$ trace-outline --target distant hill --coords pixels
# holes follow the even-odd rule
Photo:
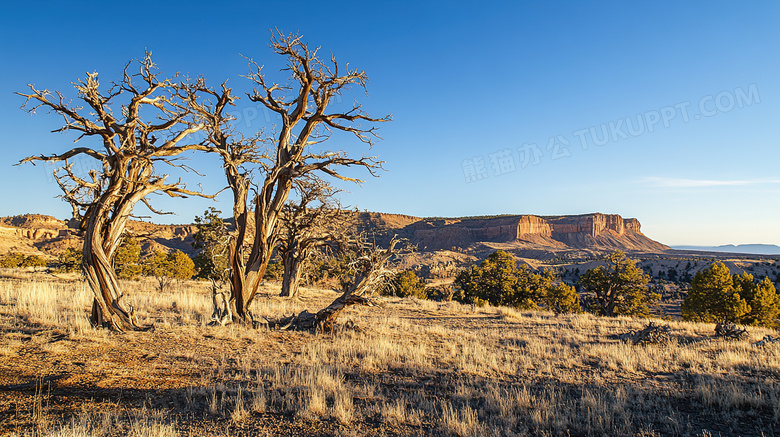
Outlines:
[[[595,213],[569,216],[504,215],[454,218],[421,218],[412,216],[371,212],[358,213],[357,227],[377,244],[384,247],[394,235],[403,238],[417,247],[415,253],[406,255],[402,262],[403,268],[411,268],[433,276],[444,277],[452,276],[461,268],[474,264],[496,250],[503,250],[530,264],[558,260],[592,259],[614,250],[637,254],[643,253],[662,254],[671,248],[642,235],[638,219],[624,219],[620,215]],[[12,217],[0,217],[0,255],[11,252],[42,255],[48,258],[54,258],[68,247],[81,247],[81,236],[64,222],[53,217],[35,214]],[[180,250],[192,255],[193,236],[196,230],[195,225],[159,225],[151,223],[132,221],[128,225],[129,231],[141,238],[143,252]]]
[[[69,228],[66,222],[47,215],[33,214],[25,214],[11,217],[0,217],[0,256],[10,252],[17,252],[54,258],[68,247],[81,247],[84,242],[75,230]],[[193,236],[196,230],[195,225],[162,225],[130,220],[127,228],[136,235],[142,238],[142,248],[146,254],[155,251],[170,251],[176,249],[192,254]]]
[[[744,244],[740,245],[703,246],[688,246],[684,245],[671,247],[676,250],[693,251],[715,252],[766,255],[780,255],[780,246],[768,244]]]
[[[420,218],[390,214],[365,212],[361,214],[361,222],[365,230],[376,236],[379,243],[383,244],[394,235],[407,239],[418,247],[421,252],[444,250],[458,251],[467,250],[477,253],[493,251],[499,249],[509,251],[520,257],[535,258],[555,258],[563,253],[580,252],[603,252],[616,250],[657,253],[667,251],[669,247],[653,240],[641,233],[639,220],[633,218],[625,219],[616,214],[595,213],[579,215],[557,216],[508,215],[455,218]]]

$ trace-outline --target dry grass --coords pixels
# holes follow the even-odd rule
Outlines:
[[[327,336],[246,329],[240,326],[214,328],[205,326],[211,311],[207,286],[192,281],[160,295],[149,282],[130,282],[128,299],[144,323],[156,323],[155,333],[115,334],[89,327],[87,319],[91,294],[82,282],[0,279],[0,405],[1,432],[23,435],[290,435],[446,435],[469,436],[500,435],[774,435],[780,427],[780,345],[758,347],[751,344],[771,331],[751,327],[751,339],[730,342],[712,337],[713,325],[669,322],[675,339],[667,345],[634,346],[614,339],[613,335],[642,327],[644,320],[597,318],[587,314],[558,316],[552,314],[393,298],[384,300],[384,308],[352,308],[345,314],[362,328]],[[273,317],[320,308],[336,296],[333,292],[306,290],[302,301],[274,298],[275,287],[267,285],[254,305],[255,315]],[[26,383],[49,376],[47,391]]]
[[[109,435],[125,435],[129,437],[174,437],[179,436],[173,425],[164,423],[158,414],[140,412],[138,416],[130,417],[126,420],[113,414],[93,415],[88,414],[73,418],[69,421],[50,430],[28,433],[24,435],[54,437],[87,437]]]

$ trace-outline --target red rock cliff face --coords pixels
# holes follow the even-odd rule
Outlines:
[[[409,239],[422,248],[435,249],[451,249],[455,247],[467,247],[475,242],[483,241],[506,242],[516,239],[518,222],[516,216],[510,217],[499,217],[487,219],[438,219],[428,220],[422,219],[407,226],[399,232],[399,235]]]
[[[168,251],[174,249],[193,255],[195,251],[192,246],[194,240],[193,236],[197,231],[197,227],[193,225],[158,225],[146,222],[134,221],[128,222],[128,229],[134,233],[145,234],[148,236],[142,244],[143,251],[155,251],[153,250]]]
[[[549,223],[544,219],[540,217],[525,215],[526,216],[521,216],[517,226],[516,238],[521,239],[527,235],[540,235],[546,237],[551,237],[552,229]]]
[[[36,240],[51,239],[55,238],[59,236],[63,236],[67,235],[67,230],[45,229],[13,228],[15,234],[20,237],[25,238],[32,240]]]
[[[630,219],[625,219],[624,222],[625,228],[627,232],[631,232],[640,233],[641,224],[640,223],[637,219],[632,218]]]
[[[611,232],[617,235],[624,235],[626,232],[639,233],[640,225],[637,219],[623,219],[620,215],[612,214],[607,214],[596,213],[586,215],[554,217],[546,219],[551,226],[553,234],[574,234],[572,233],[586,234],[592,237],[597,237],[606,232]]]
[[[81,240],[75,231],[67,228],[66,222],[50,216],[35,214],[27,214],[13,217],[0,217],[0,254],[13,250],[22,251],[26,253],[39,253],[56,254],[68,247],[81,247]],[[159,225],[147,222],[129,221],[128,230],[145,236],[142,243],[143,249],[149,251],[154,250],[169,251],[173,249],[178,249],[190,254],[195,253],[192,245],[197,227],[193,225]]]
[[[566,216],[544,217],[529,215],[500,217],[481,219],[455,219],[421,220],[404,227],[406,237],[419,245],[422,250],[449,249],[453,247],[465,247],[478,242],[492,242],[540,245],[561,248],[589,248],[652,251],[662,251],[669,248],[642,235],[639,221],[635,219],[623,219],[620,215],[595,213],[575,216]]]
[[[552,228],[552,238],[569,246],[582,248],[587,247],[622,248],[630,250],[665,250],[663,246],[649,239],[641,234],[639,221],[635,219],[623,219],[620,215],[595,213],[585,215],[573,216],[551,217],[547,219]]]
[[[38,214],[25,214],[9,217],[0,217],[0,225],[17,228],[34,229],[62,229],[66,228],[65,222],[50,216]]]

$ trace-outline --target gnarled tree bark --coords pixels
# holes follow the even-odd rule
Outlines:
[[[64,193],[62,197],[73,206],[73,222],[84,235],[82,266],[94,295],[91,317],[92,324],[120,331],[150,329],[139,324],[132,307],[122,302],[123,295],[113,267],[114,258],[134,207],[139,202],[145,203],[153,212],[158,212],[146,201],[146,196],[154,192],[162,192],[172,197],[205,196],[201,193],[188,190],[181,181],[166,183],[167,175],[156,174],[155,164],[164,163],[177,166],[171,159],[187,151],[207,149],[202,143],[185,143],[191,135],[204,129],[205,124],[195,119],[188,103],[199,98],[184,84],[175,82],[171,79],[159,80],[149,53],[137,63],[138,73],[130,73],[131,62],[125,66],[122,80],[103,91],[99,88],[98,73],[88,73],[86,80],[79,80],[74,85],[86,108],[69,106],[62,94],[37,89],[29,84],[30,93],[17,93],[26,98],[25,106],[31,113],[42,106],[62,116],[66,124],[54,132],[75,131],[80,134],[76,141],[86,138],[97,138],[103,147],[76,147],[62,154],[34,156],[23,159],[20,163],[40,161],[64,163],[55,172],[55,178]],[[81,156],[95,159],[100,167],[84,177],[75,173],[69,160]]]
[[[250,61],[251,71],[247,77],[258,87],[248,96],[251,101],[260,103],[279,116],[278,134],[275,138],[258,136],[248,139],[243,138],[231,131],[229,124],[231,118],[221,110],[232,103],[235,97],[224,94],[216,107],[201,108],[210,130],[209,141],[222,158],[228,185],[233,193],[236,232],[231,252],[232,260],[230,310],[234,318],[245,323],[253,323],[250,307],[278,241],[278,228],[280,215],[292,189],[294,180],[313,172],[320,172],[345,181],[361,182],[360,180],[342,175],[339,170],[348,167],[363,167],[373,176],[382,164],[373,157],[350,158],[345,151],[311,151],[312,147],[327,140],[333,130],[351,133],[359,140],[370,145],[376,137],[375,127],[363,128],[358,123],[376,123],[390,120],[390,116],[375,118],[365,115],[357,104],[347,111],[331,113],[325,111],[334,98],[353,85],[365,89],[367,78],[366,72],[345,68],[343,72],[333,56],[328,63],[320,59],[316,49],[312,50],[296,34],[285,35],[278,31],[271,37],[271,46],[275,53],[285,57],[294,87],[268,83],[260,65]],[[249,199],[250,170],[258,165],[264,175],[257,185],[256,195]],[[254,240],[248,241],[248,227],[253,226]]]

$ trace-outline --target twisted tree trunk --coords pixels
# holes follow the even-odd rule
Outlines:
[[[143,188],[134,190],[129,183],[120,184],[104,193],[93,206],[85,224],[82,264],[86,279],[94,295],[90,319],[93,326],[99,326],[119,331],[132,330],[149,330],[153,326],[143,326],[139,324],[132,307],[121,302],[123,296],[113,264],[113,261],[125,230],[126,224],[134,205],[150,191]],[[121,197],[115,193],[122,193],[126,194]]]
[[[360,123],[375,123],[389,121],[391,117],[372,118],[363,113],[358,103],[344,113],[327,113],[326,109],[334,96],[341,95],[350,85],[365,89],[367,76],[365,72],[339,66],[334,57],[327,63],[317,58],[317,49],[311,50],[296,34],[284,35],[277,31],[271,38],[271,48],[288,61],[291,82],[297,86],[268,83],[262,67],[250,59],[251,71],[247,77],[258,86],[248,96],[251,101],[260,103],[280,117],[276,139],[261,138],[262,134],[248,139],[234,132],[230,125],[231,117],[223,111],[236,99],[224,83],[219,93],[199,85],[194,87],[217,98],[217,103],[202,105],[192,100],[188,103],[206,123],[209,132],[208,141],[223,159],[228,185],[233,191],[237,235],[231,247],[231,295],[229,307],[234,319],[247,324],[254,323],[250,308],[277,244],[277,228],[280,213],[288,198],[295,180],[311,173],[320,172],[345,181],[359,182],[359,180],[341,175],[338,170],[349,167],[363,167],[373,176],[382,164],[373,157],[350,158],[345,151],[311,151],[311,146],[321,143],[335,131],[350,133],[359,140],[370,145],[376,137],[375,127],[361,128]],[[258,183],[251,214],[254,219],[254,239],[250,244],[246,237],[248,197],[252,167],[259,167],[264,178]],[[245,259],[244,247],[251,251]]]
[[[245,275],[246,267],[243,252],[248,224],[247,202],[249,182],[243,175],[239,173],[236,165],[226,165],[225,170],[229,185],[233,191],[234,201],[233,215],[236,227],[235,234],[230,243],[229,260],[231,272],[229,280],[230,288],[230,298],[225,311],[225,316],[231,322],[235,319],[243,322],[247,319],[245,293]]]
[[[208,91],[201,79],[196,88],[187,83],[175,83],[170,79],[158,80],[155,65],[147,51],[145,59],[137,61],[138,73],[131,72],[132,62],[125,66],[121,80],[102,93],[97,72],[87,74],[86,78],[73,83],[84,106],[72,106],[61,93],[37,89],[31,84],[29,93],[17,93],[27,99],[25,105],[31,113],[41,106],[50,109],[65,118],[65,124],[54,132],[76,131],[79,135],[76,140],[97,139],[95,147],[75,147],[63,153],[49,156],[33,156],[23,159],[20,163],[40,161],[64,163],[53,174],[63,193],[62,197],[72,205],[74,222],[84,231],[82,267],[94,295],[90,320],[95,325],[117,330],[145,330],[151,328],[139,325],[132,308],[122,303],[122,293],[112,264],[128,220],[136,204],[141,201],[153,212],[158,213],[144,197],[154,192],[164,193],[171,197],[189,195],[212,197],[188,190],[181,181],[166,183],[167,175],[157,174],[153,165],[162,162],[175,166],[174,157],[188,151],[201,151],[209,149],[199,142],[184,144],[189,136],[206,128],[201,117],[195,117],[193,111],[202,91]],[[96,160],[98,167],[81,176],[74,173],[70,159],[76,157],[88,157]],[[197,108],[211,108],[210,104],[201,102]],[[212,90],[209,95],[219,96]]]
[[[284,271],[281,291],[280,296],[285,297],[298,297],[299,293],[299,287],[301,276],[303,271],[301,267],[303,263],[300,250],[293,249],[291,253],[283,257],[284,261]]]

